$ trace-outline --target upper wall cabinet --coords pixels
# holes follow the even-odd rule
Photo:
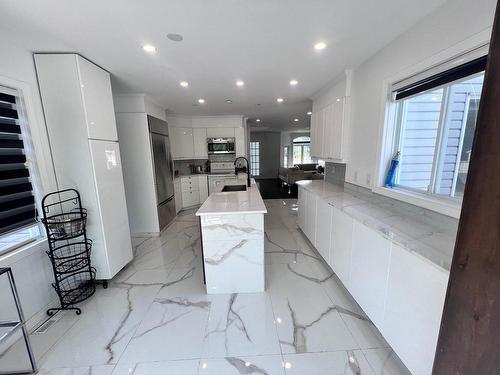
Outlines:
[[[235,128],[234,131],[235,141],[236,157],[242,156],[246,156],[246,150],[245,133],[245,129],[243,128]]]
[[[347,145],[347,132],[349,105],[349,97],[342,97],[324,107],[313,112],[311,123],[311,140],[312,156],[323,159],[331,159],[345,162],[347,155],[346,149]]]
[[[110,74],[104,70],[80,56],[75,55],[78,68],[80,83],[88,130],[88,137],[92,139],[103,140],[118,140],[117,134],[116,125],[110,79]]]
[[[193,128],[177,127],[171,127],[169,130],[170,136],[170,140],[173,158],[190,158],[194,157],[194,145]]]
[[[193,156],[196,158],[206,158],[208,157],[207,140],[207,129],[205,128],[193,128],[193,133],[194,151]]]
[[[215,128],[207,128],[207,135],[209,138],[226,137],[235,137],[235,128],[213,127]]]

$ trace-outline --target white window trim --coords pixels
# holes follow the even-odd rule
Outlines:
[[[380,108],[384,109],[381,113],[379,121],[379,133],[377,149],[377,159],[374,176],[374,184],[372,191],[379,194],[437,212],[455,218],[459,218],[461,210],[461,201],[451,198],[433,196],[396,188],[388,188],[384,186],[388,165],[393,156],[393,149],[396,134],[395,129],[396,104],[391,100],[392,88],[395,83],[400,82],[438,65],[448,62],[452,65],[454,57],[459,64],[460,56],[468,52],[482,48],[479,53],[485,54],[489,42],[492,29],[488,28],[481,32],[443,51],[397,73],[383,80],[382,84]]]
[[[21,128],[28,134],[29,140],[25,149],[29,151],[28,158],[28,162],[32,165],[29,167],[36,203],[40,214],[41,210],[40,204],[43,193],[47,186],[55,187],[55,175],[53,171],[52,159],[47,136],[45,132],[45,123],[38,124],[36,119],[44,116],[36,116],[35,106],[33,99],[33,92],[38,92],[32,88],[29,83],[0,75],[0,85],[8,89],[15,91],[15,95],[19,95],[23,109],[19,114],[23,119],[27,127],[22,124]],[[12,245],[1,251],[0,260],[2,262],[13,254],[16,254],[16,259],[30,255],[32,251],[39,250],[38,244],[46,240],[45,232],[40,223],[36,223],[31,226],[38,226],[40,235],[34,237],[28,240],[24,240],[19,243],[12,243]],[[39,173],[43,169],[46,173],[43,177]]]

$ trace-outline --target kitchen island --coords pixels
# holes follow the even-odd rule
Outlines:
[[[207,294],[232,293],[244,293],[261,292],[265,290],[264,262],[264,214],[268,212],[255,182],[252,178],[251,185],[244,191],[220,192],[212,193],[195,214],[200,217],[202,238],[203,257]],[[233,180],[225,185],[241,185],[247,181]]]

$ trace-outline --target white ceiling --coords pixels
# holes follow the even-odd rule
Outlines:
[[[26,48],[35,51],[78,52],[111,72],[113,76],[113,88],[116,93],[146,93],[171,113],[204,115],[243,114],[252,119],[260,116],[262,125],[273,128],[292,129],[292,119],[298,117],[300,121],[296,128],[304,128],[310,124],[306,112],[311,109],[310,97],[346,68],[356,66],[427,14],[442,4],[444,0],[172,0],[99,0],[10,0],[0,2],[0,30],[16,34]],[[176,43],[166,38],[167,33],[183,34],[184,41]],[[155,45],[158,50],[155,54],[144,53],[141,46],[147,43]],[[321,40],[329,45],[321,52],[313,50],[313,44]],[[236,78],[247,82],[242,89],[235,86]],[[191,84],[187,89],[179,86],[180,80],[186,80]],[[206,100],[206,105],[194,105],[200,96]],[[290,79],[297,79],[300,83],[293,88],[289,84]],[[286,99],[282,104],[275,103],[278,95]],[[234,104],[226,104],[224,99],[232,99]]]

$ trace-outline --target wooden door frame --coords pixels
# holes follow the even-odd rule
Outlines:
[[[434,364],[433,374],[440,375],[489,375],[500,374],[500,3],[498,3],[496,12],[482,93],[480,103],[474,141],[453,258]]]

